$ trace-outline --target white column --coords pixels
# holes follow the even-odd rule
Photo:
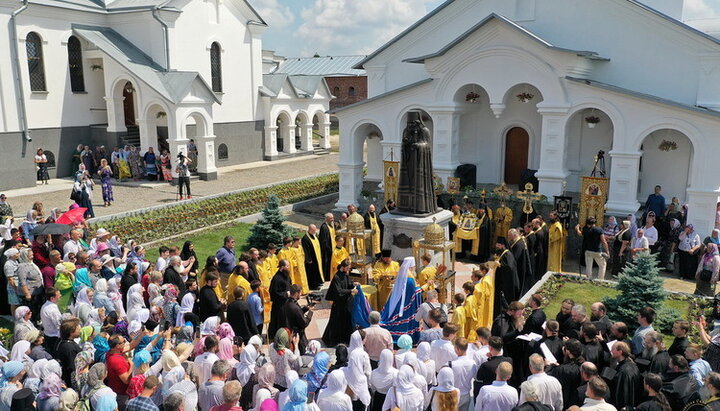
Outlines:
[[[279,154],[277,150],[277,137],[278,127],[274,125],[270,126],[265,126],[265,157],[275,157]]]
[[[562,193],[563,182],[567,179],[569,173],[566,168],[564,159],[567,142],[565,127],[567,119],[568,107],[562,106],[552,106],[540,104],[538,110],[543,119],[542,123],[540,157],[540,167],[536,175],[539,181],[539,191],[546,196],[551,198]]]
[[[334,206],[339,209],[345,209],[350,204],[357,204],[357,199],[362,188],[363,184],[363,171],[364,163],[338,163],[340,183],[339,190],[339,200]]]
[[[213,180],[217,179],[217,169],[215,163],[215,150],[214,141],[216,137],[215,135],[209,135],[196,138],[196,141],[198,149],[198,173],[201,180]]]
[[[301,123],[299,126],[301,134],[301,150],[306,151],[313,151],[313,136],[312,131],[313,123]]]
[[[720,190],[709,190],[695,189],[691,187],[687,189],[688,211],[687,221],[694,225],[696,231],[702,236],[709,235],[714,228],[716,209],[716,205],[719,200]]]
[[[282,134],[283,138],[283,152],[293,154],[291,153],[296,153],[295,140],[295,130],[296,128],[294,124],[284,124],[280,127],[284,128]]]
[[[123,108],[124,97],[115,98],[109,97],[105,97],[108,123],[107,132],[123,132],[127,131],[124,119],[124,106]]]
[[[330,136],[330,130],[331,122],[324,122],[319,124],[319,132],[322,136],[320,144],[320,148],[325,149],[331,149]]]
[[[639,166],[642,153],[638,152],[623,152],[614,150],[609,152],[611,159],[611,166],[608,201],[606,205],[607,214],[622,216],[629,214],[634,214],[639,208],[637,197],[639,178]]]
[[[447,181],[448,177],[454,177],[455,171],[459,165],[459,125],[460,113],[456,112],[454,106],[431,109],[430,113],[433,119],[434,133],[432,137],[433,145],[433,170],[440,178],[443,184],[447,187]]]

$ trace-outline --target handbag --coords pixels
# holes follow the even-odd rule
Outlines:
[[[700,274],[699,279],[702,281],[706,282],[710,282],[712,278],[712,271],[704,269],[703,269]]]
[[[429,404],[428,405],[425,409],[424,411],[432,411],[432,404],[436,390],[432,390],[432,394],[430,398]]]

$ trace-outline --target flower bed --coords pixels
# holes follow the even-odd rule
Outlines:
[[[232,220],[261,211],[266,203],[268,195],[273,194],[279,197],[282,204],[289,204],[332,193],[337,192],[339,187],[339,175],[331,174],[235,193],[184,203],[174,206],[154,210],[92,224],[91,229],[95,230],[102,227],[119,236],[124,240],[133,239],[141,243],[153,241],[184,232]]]

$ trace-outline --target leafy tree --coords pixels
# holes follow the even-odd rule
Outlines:
[[[266,206],[262,211],[263,217],[252,226],[251,230],[251,234],[247,242],[253,247],[261,249],[266,248],[269,243],[273,243],[281,248],[283,238],[287,237],[292,235],[292,229],[283,222],[287,221],[280,211],[280,201],[278,197],[274,195],[269,195]]]
[[[682,318],[677,310],[667,308],[663,306],[667,294],[663,286],[663,280],[660,276],[656,256],[646,253],[641,253],[635,261],[628,263],[619,276],[617,287],[621,294],[614,298],[605,298],[603,302],[606,306],[610,317],[615,321],[625,322],[629,328],[633,329],[638,327],[637,312],[642,308],[648,306],[653,308],[656,312],[656,319],[652,326],[657,330],[666,333],[670,331],[674,320]]]

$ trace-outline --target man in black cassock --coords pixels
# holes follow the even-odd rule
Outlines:
[[[325,281],[330,277],[330,273],[335,269],[331,267],[331,262],[334,249],[335,228],[334,227],[334,215],[328,212],[325,216],[325,220],[320,228],[319,235],[320,246],[322,258],[322,263],[324,278]]]
[[[478,261],[485,262],[490,258],[492,245],[491,245],[493,229],[491,219],[487,212],[486,205],[481,204],[476,213],[478,220],[477,225],[479,240],[476,256]]]
[[[302,238],[301,243],[305,257],[305,269],[309,287],[312,290],[316,290],[320,288],[324,282],[324,279],[322,273],[322,252],[319,239],[317,233],[318,229],[314,224],[310,224],[306,233]]]
[[[530,260],[530,264],[533,275],[533,283],[535,283],[540,280],[540,279],[544,273],[540,273],[537,269],[537,238],[532,226],[532,223],[529,223],[524,226],[524,236],[526,244],[526,248],[528,252]]]
[[[270,322],[268,328],[268,338],[273,339],[277,330],[287,325],[283,313],[283,307],[289,296],[289,291],[291,283],[289,272],[290,265],[289,261],[283,259],[278,262],[278,270],[271,280],[269,291],[270,297],[272,304],[270,316]]]
[[[542,217],[543,216],[538,216],[537,221],[536,235],[539,234],[538,239],[539,246],[542,251],[538,251],[538,266],[543,276],[547,270],[548,257],[549,243],[549,228]]]
[[[518,276],[520,283],[520,296],[524,295],[535,283],[530,261],[530,257],[524,239],[516,229],[510,229],[508,232],[508,237],[510,244],[510,250],[515,258]]]
[[[494,317],[503,312],[511,301],[517,301],[520,293],[520,285],[517,272],[516,261],[512,253],[507,247],[507,240],[503,237],[498,237],[496,248],[497,260],[500,264],[495,271],[495,284]]]
[[[305,334],[305,328],[309,325],[313,315],[313,311],[310,310],[309,307],[300,307],[297,300],[300,298],[301,290],[300,285],[292,284],[289,289],[290,295],[283,307],[283,315],[286,321],[285,327],[290,329],[293,333],[293,335],[299,335],[299,352],[304,352],[307,345],[307,338]]]
[[[628,406],[633,407],[639,404],[643,391],[643,378],[636,364],[631,358],[631,351],[629,346],[623,342],[616,342],[611,349],[611,355],[613,359],[619,361],[615,369],[615,374],[611,379],[609,386],[613,393],[612,404],[618,409]]]
[[[340,343],[349,344],[351,333],[354,331],[352,321],[352,308],[354,295],[358,293],[349,275],[351,267],[350,261],[346,260],[340,263],[340,267],[331,282],[325,298],[329,301],[333,302],[328,323],[322,338],[327,347],[333,347]]]
[[[514,367],[513,374],[509,384],[517,388],[524,379],[528,366],[527,341],[516,339],[521,334],[525,321],[523,317],[524,309],[524,305],[517,301],[513,301],[509,305],[506,311],[496,317],[493,322],[490,335],[503,338],[503,351],[505,356],[512,358]]]

